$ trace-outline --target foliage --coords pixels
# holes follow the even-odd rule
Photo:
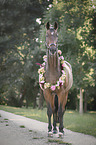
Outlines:
[[[51,1],[49,2],[36,0],[36,1],[30,0],[32,1],[28,0],[27,1],[23,0],[22,1],[16,0],[17,1],[12,0],[6,1],[8,0],[0,1],[0,22],[1,20],[0,27],[0,83],[0,97],[2,97],[2,99],[0,99],[0,103],[7,104],[10,99],[10,97],[15,99],[18,101],[14,101],[14,105],[17,106],[23,105],[22,102],[25,98],[27,102],[27,106],[28,106],[28,102],[32,102],[36,97],[38,93],[38,76],[37,71],[38,67],[35,62],[40,62],[42,59],[43,52],[39,49],[39,44],[36,40],[36,37],[37,39],[39,34],[38,32],[40,25],[36,22],[37,18],[41,18],[43,16],[43,12]],[[13,95],[9,92],[11,92],[14,91],[14,98]],[[15,104],[19,101],[20,104],[17,103],[17,105]]]
[[[85,89],[86,90],[90,93],[88,89],[88,87],[94,88],[95,86],[95,65],[95,52],[94,48],[95,38],[94,36],[95,32],[94,22],[95,17],[95,12],[93,8],[92,3],[88,0],[81,1],[83,0],[78,1],[74,0],[73,1],[67,0],[69,1],[63,0],[54,0],[53,3],[54,4],[50,6],[52,7],[47,11],[45,13],[44,19],[41,21],[45,24],[48,20],[52,24],[54,24],[54,20],[58,22],[59,29],[58,27],[58,44],[59,44],[58,48],[61,49],[65,58],[65,60],[69,61],[71,63],[73,71],[73,77],[74,81],[73,88],[72,88],[74,93],[77,88],[77,95],[75,96],[70,93],[71,97],[73,97],[75,101],[77,99],[75,98],[78,94],[78,89],[81,88]],[[41,26],[41,34],[40,36],[41,48],[45,49],[44,45],[45,37],[45,26]],[[87,92],[87,97],[90,98]],[[94,17],[91,16],[93,16],[94,14]],[[91,40],[90,38],[91,35]]]
[[[73,87],[70,93],[68,105],[69,109],[71,107],[75,109],[75,105],[78,100],[76,96],[79,94],[78,88],[83,88],[87,92],[87,96],[88,108],[94,110],[95,94],[96,63],[95,44],[96,44],[95,37],[95,33],[96,13],[94,8],[95,2],[87,0],[72,0],[74,1],[68,0],[52,0],[48,1],[44,0],[20,0],[22,1],[16,0],[17,1],[12,0],[6,1],[8,0],[0,0],[0,61],[0,104],[7,104],[12,101],[12,105],[21,106],[25,104],[22,102],[26,102],[26,107],[29,105],[34,105],[35,107],[36,102],[36,98],[38,94],[39,90],[38,83],[38,75],[37,73],[38,67],[36,64],[37,62],[42,63],[42,56],[46,53],[45,40],[46,30],[45,25],[48,20],[52,24],[54,24],[54,21],[57,21],[59,26],[58,31],[58,48],[61,49],[66,60],[72,65],[74,82]],[[74,102],[72,107],[70,103],[72,97]],[[38,24],[36,19],[41,20],[41,25]],[[38,34],[40,29],[40,35]],[[93,108],[89,107],[93,105]]]

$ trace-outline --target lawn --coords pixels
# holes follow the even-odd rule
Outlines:
[[[73,131],[82,133],[91,135],[96,137],[96,111],[93,112],[91,111],[85,114],[81,115],[77,112],[75,111],[68,110],[65,112],[64,119],[64,127]],[[30,108],[27,109],[23,108],[12,107],[8,106],[2,106],[1,104],[0,109],[0,110],[4,110],[15,114],[24,116],[30,118],[38,120],[43,122],[47,122],[47,118],[46,109],[45,107],[43,110],[34,109]]]

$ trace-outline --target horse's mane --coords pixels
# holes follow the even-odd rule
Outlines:
[[[65,89],[65,93],[66,92],[72,87],[73,81],[72,68],[70,64],[66,61],[63,62],[65,63],[64,66],[66,74],[66,78],[67,84]]]

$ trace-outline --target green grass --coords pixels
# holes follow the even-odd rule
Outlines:
[[[25,128],[25,126],[24,125],[20,125],[20,128]]]
[[[13,113],[19,115],[27,117],[33,119],[38,120],[43,122],[47,122],[47,118],[46,109],[41,110],[29,108],[28,109],[24,108],[13,107],[0,105],[0,110],[2,110]]]
[[[95,110],[94,112],[89,112],[82,115],[81,115],[77,112],[73,111],[69,112],[71,111],[67,111],[65,114],[65,128],[69,129],[73,131],[82,133],[91,135],[96,137],[96,114]]]
[[[96,111],[92,112],[91,111],[85,114],[81,115],[78,112],[74,111],[66,111],[64,117],[64,127],[73,131],[82,133],[91,135],[96,137]],[[0,110],[4,110],[15,114],[20,115],[33,119],[38,120],[43,122],[47,122],[48,119],[47,118],[46,108],[42,110],[35,109],[29,108],[30,109],[20,108],[15,107],[3,106],[1,104],[0,109]]]
[[[58,140],[48,139],[48,142],[53,143],[58,143],[60,145],[60,144],[65,145],[72,145],[69,143],[63,142],[62,140]]]

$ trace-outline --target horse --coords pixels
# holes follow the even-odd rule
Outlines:
[[[58,26],[57,22],[54,23],[54,27],[51,26],[49,22],[47,22],[46,27],[46,45],[47,49],[46,56],[46,61],[44,65],[43,66],[44,75],[45,76],[41,77],[43,79],[43,83],[40,83],[40,84],[40,86],[43,91],[44,96],[47,106],[48,124],[48,136],[52,136],[54,132],[55,134],[57,133],[57,129],[56,124],[59,123],[59,136],[60,134],[63,135],[64,133],[63,127],[64,129],[63,122],[63,117],[65,110],[65,106],[67,102],[67,98],[68,94],[69,91],[72,86],[73,82],[72,70],[71,65],[60,56],[61,51],[59,50],[58,49],[58,36],[57,29],[58,31]],[[52,133],[51,117],[53,113],[53,131]],[[40,75],[42,76],[42,74]],[[39,81],[40,82],[40,79]]]

